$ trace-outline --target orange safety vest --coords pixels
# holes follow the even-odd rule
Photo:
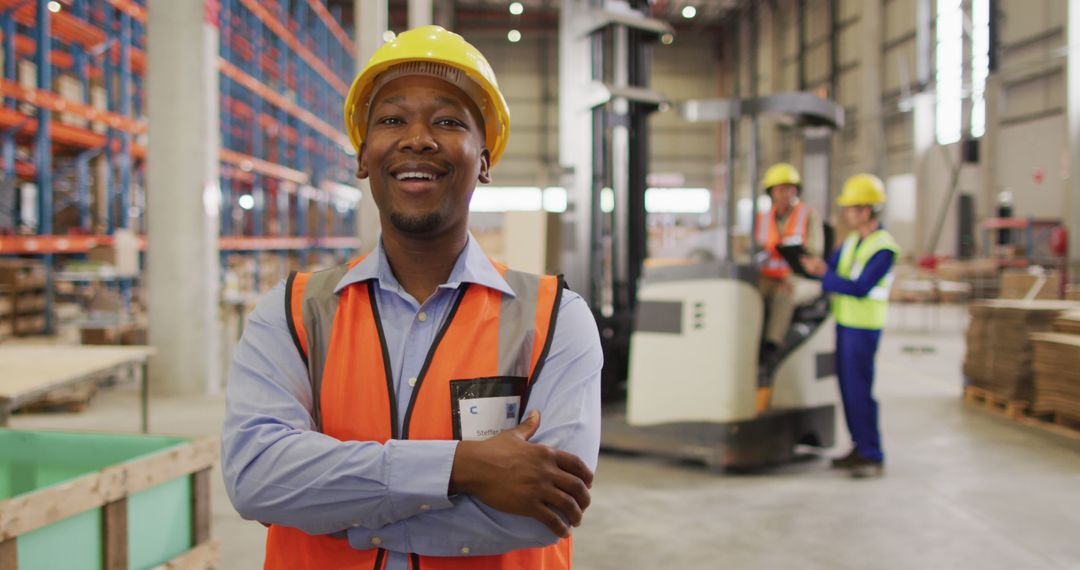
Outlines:
[[[787,278],[791,272],[790,267],[777,250],[778,245],[800,245],[805,244],[808,234],[808,218],[809,208],[800,202],[793,207],[789,214],[782,234],[777,227],[775,209],[771,209],[765,217],[758,215],[758,233],[757,240],[762,246],[761,256],[759,260],[762,275],[772,278],[782,280]]]
[[[521,397],[518,413],[519,422],[533,381],[538,376],[550,347],[563,288],[562,277],[529,275],[494,264],[517,296],[478,285],[465,284],[429,352],[399,432],[392,373],[373,286],[369,281],[351,284],[335,295],[334,286],[360,259],[321,272],[291,274],[286,285],[286,312],[291,334],[307,366],[315,405],[312,414],[318,430],[341,441],[375,441],[381,444],[390,439],[453,440],[460,429],[453,407],[463,393],[470,397],[503,396],[508,387]],[[268,530],[265,569],[277,570],[382,570],[389,556],[383,548],[353,549],[345,538],[323,535],[310,535],[291,527],[272,525]],[[572,539],[566,538],[549,547],[522,549],[495,556],[434,557],[409,554],[410,570],[562,570],[571,568]]]

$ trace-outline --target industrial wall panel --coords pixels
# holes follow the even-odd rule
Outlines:
[[[884,54],[882,75],[883,91],[889,93],[900,89],[901,85],[910,85],[915,81],[916,63],[916,41],[911,40],[897,46]]]
[[[1038,34],[1051,27],[1065,23],[1065,0],[1000,0],[1002,13],[1000,36],[1001,41],[1006,44]]]
[[[841,21],[849,20],[850,19],[860,17],[862,13],[862,4],[864,0],[839,0],[839,16]]]
[[[1059,72],[1010,85],[1006,90],[1004,98],[1004,109],[1002,121],[1007,124],[1024,118],[1062,110],[1065,104],[1065,76],[1063,72]]]
[[[916,15],[917,3],[913,0],[901,0],[886,3],[884,7],[884,21],[883,25],[884,37],[883,43],[887,43],[914,32],[916,28]]]
[[[998,168],[998,188],[1013,191],[1016,216],[1061,218],[1066,197],[1063,179],[1063,165],[1067,159],[1067,143],[1063,117],[1059,115],[1019,124],[1004,126],[997,144],[1002,167]],[[1042,182],[1035,181],[1039,172],[1042,176]]]
[[[835,100],[846,108],[851,107],[856,109],[859,105],[863,90],[863,82],[864,80],[861,68],[857,68],[842,71],[838,78],[838,89],[835,95]]]
[[[838,56],[841,66],[860,62],[863,56],[863,29],[860,22],[857,22],[852,25],[846,27],[839,32],[838,43]]]

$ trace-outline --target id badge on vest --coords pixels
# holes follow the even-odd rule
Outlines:
[[[527,382],[526,377],[497,377],[477,379],[453,380],[450,383],[451,408],[454,438],[458,440],[485,440],[518,425],[521,412],[521,405]]]

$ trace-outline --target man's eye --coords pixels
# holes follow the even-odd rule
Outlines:
[[[440,119],[435,123],[441,126],[463,127],[465,125],[460,121],[455,119],[449,118],[443,118],[445,119]]]
[[[385,117],[378,120],[376,124],[387,125],[399,125],[404,123],[400,118],[396,117]]]

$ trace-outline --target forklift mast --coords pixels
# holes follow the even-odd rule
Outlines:
[[[669,107],[666,97],[649,89],[652,49],[662,35],[674,33],[668,22],[648,17],[649,0],[563,0],[560,17],[560,162],[569,201],[563,223],[564,246],[560,261],[569,285],[588,302],[597,320],[605,355],[603,382],[605,395],[617,389],[626,377],[629,343],[638,284],[647,252],[645,193],[649,162],[649,114]]]

